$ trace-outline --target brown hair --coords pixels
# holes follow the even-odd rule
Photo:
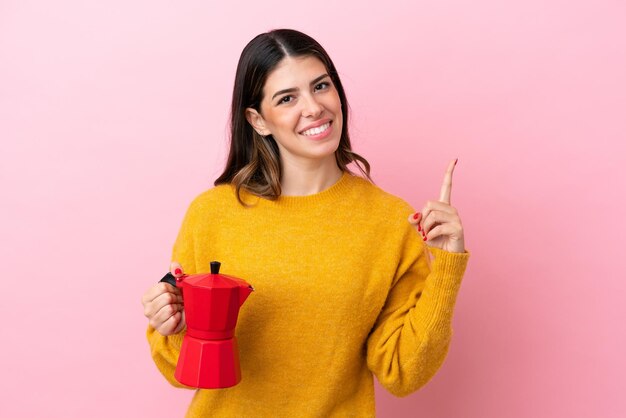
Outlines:
[[[279,149],[273,137],[259,135],[248,122],[245,115],[246,108],[252,108],[260,112],[260,105],[263,98],[263,88],[270,72],[287,56],[296,57],[313,56],[321,60],[325,66],[338,93],[342,107],[343,127],[339,145],[335,153],[337,164],[342,171],[349,171],[348,164],[354,162],[361,173],[371,182],[370,165],[366,159],[352,151],[348,130],[348,104],[344,90],[333,62],[320,44],[308,35],[294,30],[286,29],[277,29],[257,36],[249,42],[243,50],[238,63],[233,92],[230,122],[230,151],[224,172],[215,180],[215,186],[222,184],[235,184],[237,199],[243,206],[250,206],[242,201],[240,193],[242,188],[252,194],[272,200],[277,199],[281,194],[280,178],[281,170]]]

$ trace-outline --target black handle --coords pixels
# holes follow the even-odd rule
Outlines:
[[[175,276],[168,272],[159,282],[166,282],[170,284],[174,287],[177,287],[177,284]]]

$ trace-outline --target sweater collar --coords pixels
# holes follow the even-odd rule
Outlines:
[[[347,171],[344,171],[341,177],[335,184],[324,190],[310,195],[300,196],[285,196],[281,195],[277,200],[271,200],[255,196],[244,191],[241,192],[245,202],[255,204],[258,202],[259,206],[263,206],[281,208],[286,208],[290,207],[295,208],[309,206],[313,206],[330,202],[335,201],[345,195],[346,191],[350,189],[350,184],[356,176],[353,175]]]

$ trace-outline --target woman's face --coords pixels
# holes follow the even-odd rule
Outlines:
[[[331,158],[334,162],[334,154],[338,147],[342,131],[342,115],[341,102],[337,91],[323,63],[315,57],[307,56],[303,57],[285,57],[268,76],[263,90],[264,96],[260,106],[260,113],[248,108],[246,113],[248,120],[261,135],[272,135],[280,149],[281,159],[296,161],[304,159],[324,160]]]

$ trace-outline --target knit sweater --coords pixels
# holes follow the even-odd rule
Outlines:
[[[220,273],[242,278],[256,289],[241,307],[235,333],[238,342],[242,379],[236,386],[224,389],[196,390],[186,417],[288,417],[375,416],[373,373],[384,388],[398,397],[409,395],[427,383],[442,365],[451,342],[453,309],[470,253],[453,253],[427,246],[407,217],[416,211],[402,199],[386,192],[361,177],[344,172],[339,181],[324,191],[309,196],[282,196],[274,201],[243,192],[243,199],[254,206],[247,209],[238,203],[233,185],[219,185],[197,196],[189,207],[174,245],[172,259],[181,263],[187,274],[209,272],[211,259],[222,262]],[[173,377],[185,331],[165,337],[148,325],[147,335],[153,359],[164,377],[174,386],[184,387]]]

